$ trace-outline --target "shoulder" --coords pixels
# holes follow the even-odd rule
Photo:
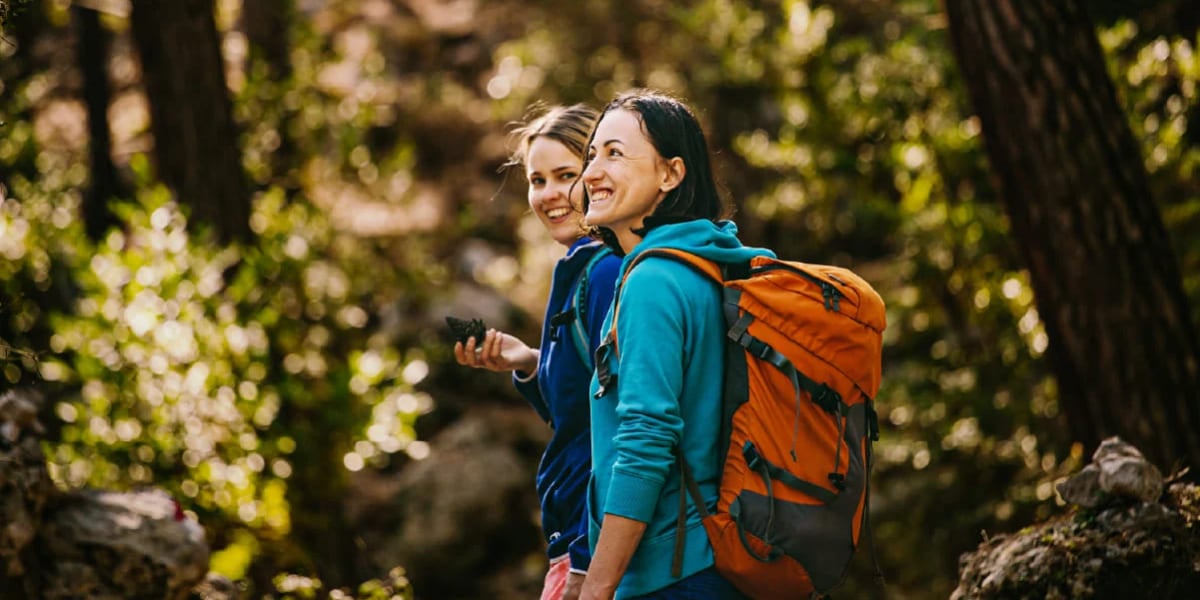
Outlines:
[[[619,273],[622,262],[622,258],[610,252],[606,252],[604,256],[600,257],[591,267],[588,276],[590,282],[614,283]]]
[[[710,278],[695,268],[676,258],[660,255],[652,255],[639,258],[628,273],[627,282],[637,281],[646,283],[640,285],[654,285],[654,281],[661,284],[669,282],[692,287],[702,286],[706,288],[714,285]]]
[[[643,298],[649,302],[660,303],[668,298],[679,298],[685,304],[704,302],[715,295],[710,292],[715,289],[715,283],[706,276],[685,263],[663,256],[648,256],[638,261],[629,272],[623,285],[623,294],[633,297]]]

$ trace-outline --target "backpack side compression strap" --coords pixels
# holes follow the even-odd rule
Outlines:
[[[589,351],[590,341],[586,319],[586,307],[590,272],[601,260],[612,252],[609,248],[602,246],[590,258],[580,274],[572,300],[571,319],[570,331],[573,344],[582,362],[588,370],[594,370],[594,363],[591,352]]]

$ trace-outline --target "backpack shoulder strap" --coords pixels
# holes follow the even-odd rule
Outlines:
[[[719,283],[724,283],[725,277],[721,265],[715,262],[684,250],[673,248],[654,248],[643,252],[639,255],[637,262],[651,256],[658,256],[667,258],[684,264],[701,274]],[[630,269],[635,266],[631,264]],[[625,276],[628,276],[628,269]]]
[[[613,253],[608,247],[602,246],[589,258],[578,279],[572,300],[572,310],[575,316],[570,329],[572,341],[584,365],[590,370],[594,369],[592,354],[590,350],[590,340],[586,309],[589,279],[592,269],[603,259]]]
[[[635,267],[647,258],[657,256],[669,259],[686,265],[719,285],[723,285],[726,279],[723,265],[684,250],[673,248],[652,248],[639,253],[635,260],[627,266],[621,279],[618,283],[613,305],[610,329],[605,339],[613,343],[613,350],[619,357],[619,352],[616,342],[617,320],[619,313],[618,309],[623,286]]]

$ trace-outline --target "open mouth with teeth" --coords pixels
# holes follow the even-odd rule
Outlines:
[[[553,221],[564,218],[572,212],[571,207],[560,207],[544,211],[547,218]]]
[[[592,202],[602,202],[608,200],[612,194],[610,190],[604,189],[597,189],[589,192],[589,200]]]

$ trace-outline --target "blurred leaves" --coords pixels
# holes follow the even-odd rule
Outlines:
[[[115,203],[124,225],[93,247],[76,217],[86,172],[79,146],[53,146],[37,133],[46,94],[67,95],[49,62],[23,50],[0,64],[0,183],[0,340],[4,382],[56,385],[62,437],[49,448],[56,478],[64,485],[134,486],[152,482],[173,491],[218,540],[213,567],[234,578],[251,575],[256,561],[273,561],[289,574],[271,582],[280,597],[303,597],[321,584],[288,536],[297,521],[315,518],[291,505],[296,478],[324,477],[341,486],[347,474],[430,452],[415,434],[415,420],[469,383],[444,375],[449,360],[425,311],[459,290],[487,287],[536,316],[556,249],[528,218],[523,184],[495,173],[506,157],[506,129],[532,101],[601,103],[629,85],[653,85],[690,100],[704,122],[723,184],[736,204],[743,238],[790,258],[851,266],[877,286],[888,305],[884,385],[877,400],[884,431],[877,452],[871,515],[881,560],[896,597],[944,598],[953,586],[958,554],[976,545],[980,531],[1006,531],[1058,512],[1052,484],[1079,466],[1083,450],[1067,438],[1055,387],[1041,354],[1048,344],[1002,210],[996,203],[979,133],[953,63],[938,2],[926,1],[699,0],[684,10],[656,0],[621,3],[467,2],[456,18],[383,4],[333,1],[299,12],[292,26],[291,75],[274,81],[252,60],[239,68],[237,30],[227,29],[225,46],[246,171],[256,187],[251,245],[219,247],[185,230],[186,215],[154,181],[145,155],[135,151],[121,162],[139,192]],[[1098,32],[1177,253],[1196,322],[1200,322],[1199,58],[1194,37],[1139,31],[1139,16],[1100,24]],[[869,596],[869,577],[853,577],[844,594]],[[395,579],[372,598],[402,594]],[[316,448],[331,461],[297,458]]]

